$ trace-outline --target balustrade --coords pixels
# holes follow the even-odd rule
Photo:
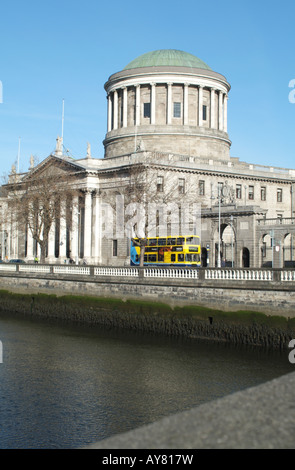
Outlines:
[[[53,266],[53,273],[60,274],[73,274],[86,275],[90,275],[90,267],[80,266],[66,266],[60,265],[62,266]]]
[[[88,266],[70,265],[56,265],[0,263],[0,274],[5,272],[18,273],[32,273],[49,274],[78,275],[100,277],[143,278],[182,279],[200,280],[204,282],[209,281],[260,281],[269,282],[273,281],[288,282],[295,281],[295,270],[287,269],[278,270],[266,269],[251,269],[243,268],[239,269],[227,268],[200,268],[200,269],[148,266],[142,268],[138,267],[127,267]]]

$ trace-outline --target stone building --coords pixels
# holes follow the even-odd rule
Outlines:
[[[78,261],[84,259],[91,264],[116,265],[129,264],[130,232],[118,233],[114,219],[119,223],[113,213],[107,214],[106,207],[112,195],[119,194],[126,184],[130,169],[141,162],[149,161],[153,172],[155,187],[164,192],[167,187],[174,188],[176,202],[179,195],[189,191],[201,208],[201,222],[198,228],[202,246],[202,264],[212,266],[222,265],[239,267],[284,266],[293,264],[294,255],[294,194],[295,170],[271,167],[242,162],[229,154],[231,143],[228,132],[227,119],[227,107],[230,85],[224,76],[214,71],[201,60],[190,54],[175,50],[159,50],[142,55],[128,64],[123,70],[111,75],[105,84],[107,99],[107,132],[103,141],[105,151],[104,158],[92,158],[89,144],[85,158],[73,159],[64,154],[60,138],[55,152],[37,166],[30,168],[29,174],[33,175],[62,163],[63,171],[77,174],[76,188],[80,191],[72,205],[71,218],[67,222],[55,224],[48,243],[47,262],[63,262],[71,257]],[[38,249],[28,230],[13,230],[8,226],[2,226],[2,232],[6,245],[1,256],[18,257],[32,260]],[[28,175],[19,175],[20,180]]]

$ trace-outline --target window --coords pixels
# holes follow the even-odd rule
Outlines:
[[[261,200],[264,201],[266,200],[266,187],[261,187]]]
[[[165,238],[159,238],[158,241],[158,245],[161,246],[166,246],[167,242],[167,239]]]
[[[185,179],[181,178],[179,178],[179,185],[178,183],[179,194],[184,194],[185,192]]]
[[[199,183],[199,194],[200,196],[204,196],[205,194],[205,182],[204,180],[200,180]]]
[[[180,118],[181,116],[181,103],[179,102],[174,102],[173,105],[173,117],[176,118]]]
[[[144,103],[144,118],[150,118],[151,116],[151,103]]]
[[[249,186],[248,192],[248,196],[249,200],[254,200],[254,186]]]
[[[189,244],[194,244],[194,245],[198,244],[198,238],[194,236],[190,237],[186,237],[186,243]]]
[[[122,103],[120,110],[120,121],[122,127],[123,125],[123,112],[124,114],[123,109],[123,105]]]
[[[241,199],[242,195],[242,186],[241,184],[237,184],[236,187],[236,199]]]
[[[118,256],[118,245],[117,240],[113,240],[113,256],[116,257]]]
[[[282,202],[282,188],[278,188],[277,191],[277,202]]]
[[[202,110],[203,108],[203,121],[206,121],[207,119],[207,106],[205,105],[204,104]]]
[[[158,176],[157,179],[157,191],[159,192],[163,192],[163,178],[162,176]]]

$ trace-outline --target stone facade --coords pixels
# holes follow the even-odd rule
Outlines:
[[[63,162],[63,171],[77,174],[76,186],[80,194],[67,209],[71,214],[70,221],[60,221],[52,228],[48,248],[47,262],[68,262],[70,257],[80,264],[84,258],[89,264],[116,265],[129,264],[130,236],[127,232],[117,234],[121,222],[114,213],[107,213],[107,205],[114,194],[120,194],[128,182],[128,174],[135,165],[149,161],[157,184],[157,178],[161,178],[163,188],[175,188],[175,202],[182,184],[202,209],[201,226],[197,229],[201,237],[203,266],[215,266],[219,263],[237,267],[292,266],[294,258],[294,196],[295,170],[270,167],[244,162],[230,156],[230,142],[227,126],[227,104],[230,85],[224,76],[212,70],[200,60],[179,51],[156,51],[130,63],[125,69],[110,76],[105,85],[107,96],[107,132],[104,140],[105,154],[102,159],[92,158],[89,144],[85,158],[73,160],[63,154],[60,138],[57,143],[56,151],[35,168],[31,165],[29,172],[45,171]],[[38,253],[38,247],[32,239],[30,231],[2,222],[2,259],[22,257],[29,261]],[[3,198],[2,207],[7,203]]]

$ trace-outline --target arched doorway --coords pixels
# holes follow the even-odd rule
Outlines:
[[[273,261],[273,254],[272,239],[270,235],[271,234],[265,234],[262,236],[261,247],[261,264],[259,264],[263,267],[272,267]]]
[[[234,266],[235,262],[235,242],[236,238],[234,228],[233,230],[232,224],[222,223],[220,227],[221,236],[220,239],[220,259],[221,267],[230,267]],[[219,234],[217,229],[214,236],[215,250],[215,266],[218,266],[218,256],[219,252],[218,237]]]
[[[242,251],[242,266],[246,268],[250,267],[250,253],[248,248],[244,247]]]
[[[222,248],[223,264],[228,267],[233,267],[235,264],[235,233],[233,228],[231,224],[228,224],[223,226],[222,238]]]
[[[294,254],[295,246],[295,238],[294,234],[290,233],[289,233],[284,236],[283,243],[283,263],[284,267],[295,267],[295,252]]]

